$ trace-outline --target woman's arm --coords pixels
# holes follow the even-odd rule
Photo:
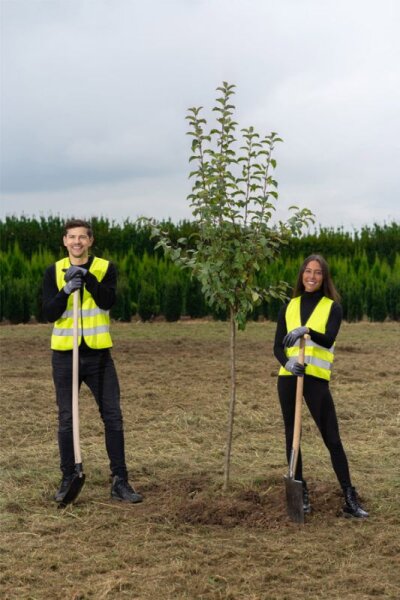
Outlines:
[[[287,361],[287,357],[285,353],[283,343],[283,339],[287,332],[286,321],[285,317],[287,305],[284,305],[281,309],[278,315],[273,351],[276,358],[283,367]]]
[[[342,319],[342,308],[340,304],[334,302],[331,309],[326,328],[326,332],[323,334],[315,331],[311,329],[309,330],[311,339],[316,343],[326,348],[331,348],[335,341],[339,331],[341,325]]]

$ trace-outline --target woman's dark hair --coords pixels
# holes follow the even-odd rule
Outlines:
[[[64,225],[64,235],[67,235],[68,231],[69,230],[75,228],[81,227],[86,228],[88,237],[93,239],[93,233],[91,225],[89,222],[79,219],[71,219],[67,221],[66,221]]]
[[[299,297],[305,290],[303,283],[303,274],[308,264],[312,261],[317,261],[321,267],[323,278],[321,289],[324,295],[325,296],[337,302],[340,302],[340,296],[336,289],[331,277],[328,264],[322,256],[318,254],[312,254],[306,258],[300,268],[297,280],[293,292],[293,297]]]

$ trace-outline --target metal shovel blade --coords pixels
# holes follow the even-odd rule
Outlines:
[[[65,493],[63,498],[59,502],[58,504],[61,509],[72,503],[76,500],[84,484],[85,480],[85,474],[78,471],[74,473],[69,486]]]
[[[302,482],[288,476],[285,476],[286,495],[288,516],[292,521],[303,524],[304,522],[303,493],[303,486]]]

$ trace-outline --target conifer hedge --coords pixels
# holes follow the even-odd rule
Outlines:
[[[291,241],[277,262],[266,266],[259,276],[259,285],[272,284],[282,279],[294,285],[299,266],[305,257],[312,253],[321,253],[328,260],[335,283],[342,297],[344,318],[351,322],[367,319],[373,321],[400,320],[400,225],[394,223],[384,226],[376,225],[351,234],[342,230],[323,229]],[[148,230],[138,223],[127,221],[121,225],[102,219],[92,219],[95,236],[94,253],[115,262],[119,274],[116,305],[112,309],[111,317],[128,322],[135,313],[144,321],[161,314],[169,321],[178,320],[183,314],[196,318],[209,315],[222,320],[227,315],[211,314],[205,303],[199,283],[190,279],[188,272],[181,270],[156,252]],[[65,254],[62,244],[62,221],[57,217],[36,219],[9,217],[0,222],[0,319],[16,323],[28,322],[32,317],[42,323],[42,279],[45,269]],[[249,318],[257,319],[262,317],[275,321],[282,304],[277,299],[259,306]],[[169,221],[164,223],[173,238],[188,237],[195,232],[194,225],[185,221],[175,225]]]

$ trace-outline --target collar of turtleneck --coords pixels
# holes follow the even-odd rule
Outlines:
[[[301,297],[301,306],[300,310],[301,316],[301,322],[304,326],[311,314],[317,305],[320,300],[323,296],[323,291],[320,289],[313,292],[308,292],[304,291]]]
[[[304,291],[302,295],[303,296],[306,298],[320,298],[323,296],[323,292],[322,289],[318,289],[317,291],[311,292]]]

